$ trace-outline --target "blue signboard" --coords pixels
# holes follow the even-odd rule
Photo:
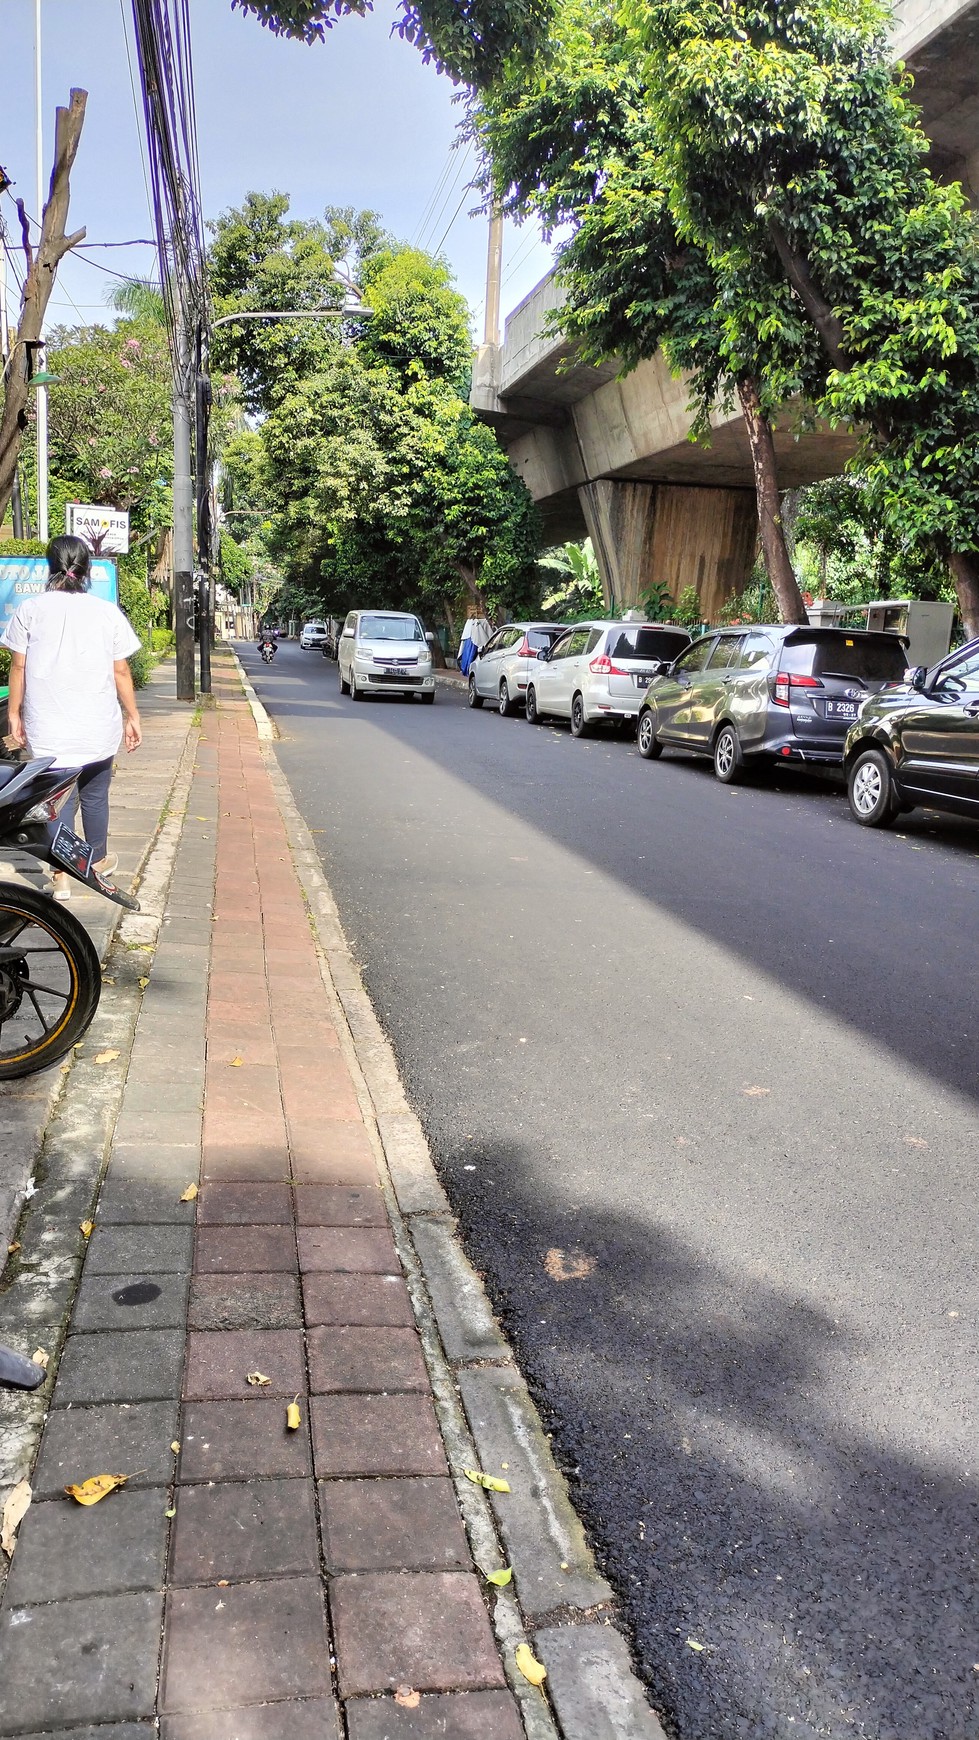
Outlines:
[[[48,564],[45,557],[4,556],[0,545],[0,632],[4,628],[18,606],[25,598],[44,592],[49,576]],[[106,558],[93,558],[91,562],[91,593],[112,603],[118,603],[117,569],[115,562]]]

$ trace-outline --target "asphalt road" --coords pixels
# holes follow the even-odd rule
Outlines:
[[[516,1349],[630,1630],[638,1662],[669,1732],[687,1740],[821,1735],[837,1740],[975,1740],[979,1730],[979,1643],[976,1628],[977,1039],[979,828],[918,814],[890,835],[857,829],[838,790],[788,772],[725,790],[706,767],[674,755],[646,765],[630,745],[466,710],[461,694],[440,691],[437,706],[340,699],[335,665],[284,643],[270,672],[245,648],[245,664],[283,734],[279,757],[316,840],[350,938],[422,1119],[470,1249]]]

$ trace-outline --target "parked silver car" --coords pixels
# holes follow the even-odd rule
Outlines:
[[[540,653],[527,687],[525,716],[534,724],[549,716],[569,718],[573,736],[585,736],[597,722],[611,722],[631,729],[651,680],[670,664],[690,645],[691,637],[684,629],[671,625],[623,620],[582,623],[567,629],[551,648]]]
[[[328,638],[328,631],[327,626],[322,620],[308,621],[303,626],[299,640],[299,647],[304,650],[321,650]]]
[[[353,611],[347,616],[338,645],[339,684],[341,693],[349,692],[354,700],[363,701],[369,693],[398,693],[409,696],[419,692],[424,703],[433,704],[435,699],[435,683],[430,646],[433,636],[427,634],[418,618],[412,614],[388,611]]]
[[[530,675],[534,671],[538,653],[551,647],[565,632],[565,625],[542,623],[517,622],[506,624],[495,633],[478,655],[470,670],[468,680],[468,705],[478,709],[488,700],[496,704],[501,715],[510,716],[524,703]]]

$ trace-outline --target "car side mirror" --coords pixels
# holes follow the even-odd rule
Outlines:
[[[548,648],[543,648],[537,651],[536,657],[539,662],[547,662],[550,657],[550,652]]]
[[[435,634],[428,630],[425,635],[426,642],[431,645],[434,645],[435,641]]]
[[[906,674],[906,680],[913,691],[925,694],[927,686],[927,667],[918,666],[909,669]]]

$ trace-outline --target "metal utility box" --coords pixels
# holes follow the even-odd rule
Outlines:
[[[909,643],[907,651],[908,665],[931,667],[940,661],[949,651],[954,617],[954,606],[946,602],[892,599],[878,601],[862,607],[867,629],[906,635]]]
[[[812,605],[807,606],[807,615],[810,627],[817,628],[838,626],[851,607],[838,601],[824,598],[814,600]]]

